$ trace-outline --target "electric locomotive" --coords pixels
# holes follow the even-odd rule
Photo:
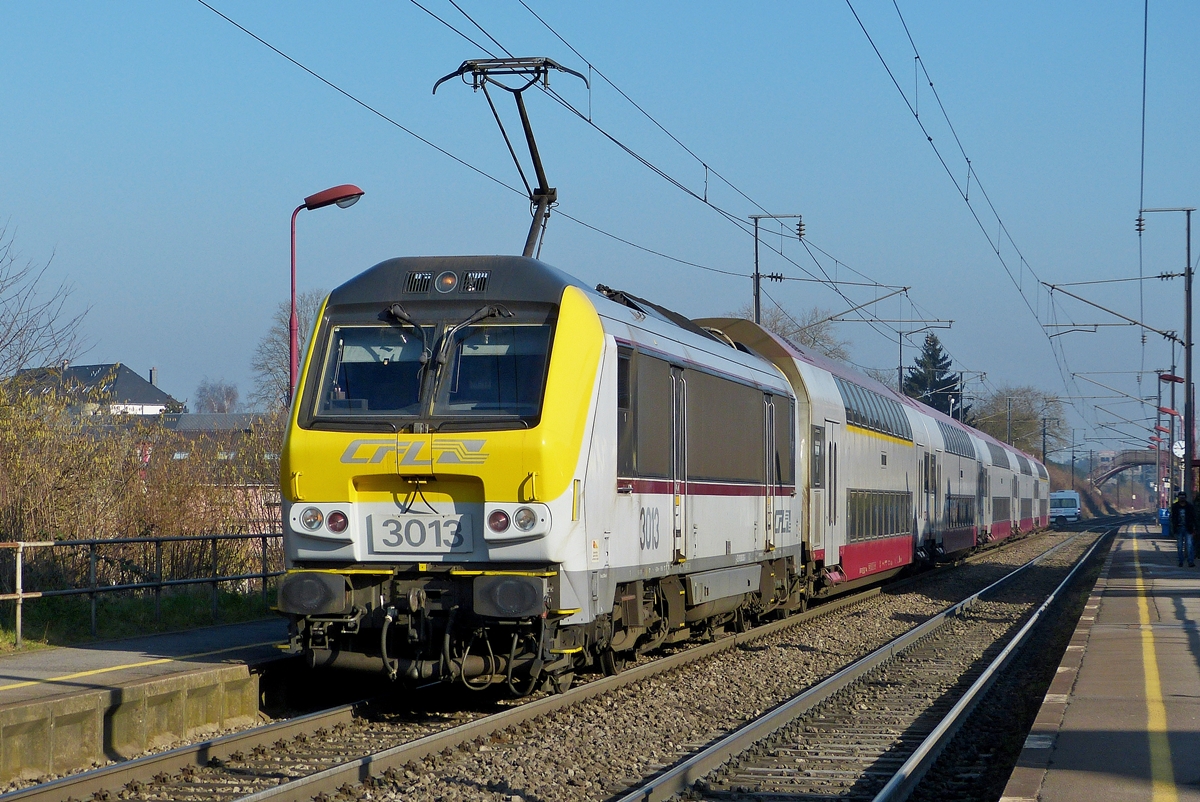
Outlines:
[[[281,462],[287,573],[280,586],[279,609],[293,620],[293,643],[319,663],[371,664],[408,681],[503,682],[518,693],[545,682],[562,688],[578,667],[599,660],[611,671],[631,655],[735,620],[801,605],[804,554],[793,519],[795,404],[789,382],[769,361],[652,303],[606,288],[595,290],[531,257],[393,258],[334,289],[320,313],[302,371]]]
[[[278,608],[291,620],[292,644],[318,664],[361,665],[411,683],[458,682],[474,688],[501,682],[520,695],[537,687],[566,688],[577,669],[597,662],[611,673],[632,655],[703,633],[801,609],[813,598],[883,578],[911,566],[1046,523],[1048,478],[1040,463],[861,374],[790,344],[747,320],[689,320],[650,301],[602,286],[593,289],[533,257],[392,258],[333,290],[318,317],[301,375],[280,464],[287,573],[280,584]]]

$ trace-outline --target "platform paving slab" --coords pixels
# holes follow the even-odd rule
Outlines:
[[[286,621],[274,619],[68,647],[59,647],[0,657],[0,783],[20,778],[33,779],[87,767],[96,762],[125,759],[157,747],[256,721],[259,707],[259,672],[265,664],[287,657],[277,646],[287,638]]]
[[[1200,569],[1177,566],[1174,540],[1162,538],[1158,526],[1132,525],[1120,530],[1090,597],[1001,799],[1005,802],[1142,802],[1200,801],[1200,614]],[[1152,781],[1151,710],[1165,710],[1165,750],[1159,749],[1158,782]],[[1150,623],[1142,627],[1138,598],[1144,599]]]

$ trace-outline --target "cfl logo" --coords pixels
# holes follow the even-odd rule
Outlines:
[[[394,454],[398,466],[427,466],[433,464],[453,464],[480,465],[486,462],[489,455],[482,450],[487,440],[459,439],[443,439],[432,444],[432,454],[425,450],[426,440],[401,441],[393,439],[356,439],[349,444],[339,460],[345,464],[380,464]]]

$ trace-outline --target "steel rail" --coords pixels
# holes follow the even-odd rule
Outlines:
[[[562,694],[531,701],[511,709],[321,771],[245,798],[251,800],[285,797],[302,787],[314,794],[334,791],[346,782],[353,782],[441,751],[495,731],[534,718],[780,632],[868,600],[880,594],[883,589],[894,590],[933,577],[965,563],[970,564],[1024,542],[1026,538],[1010,538],[929,572],[841,596],[833,597],[806,611],[630,668],[617,675],[606,677],[575,687]],[[177,774],[187,766],[203,766],[214,759],[226,760],[235,752],[248,752],[256,746],[269,746],[278,740],[351,721],[361,701],[290,719],[102,767],[0,795],[0,802],[58,802],[67,797],[87,798],[98,792],[116,790],[133,781],[147,782],[160,773]]]
[[[9,792],[0,796],[4,802],[57,802],[69,798],[84,799],[103,798],[104,792],[112,792],[133,781],[147,781],[159,773],[175,774],[190,766],[202,766],[214,759],[225,760],[235,751],[248,751],[257,746],[269,747],[278,739],[287,739],[301,733],[310,733],[315,729],[349,723],[353,718],[353,710],[359,703],[354,703],[284,720],[236,733],[68,776],[28,788]]]
[[[951,618],[974,606],[982,596],[1053,555],[1092,530],[1088,529],[1075,535],[1045,552],[964,600],[953,605],[925,622],[749,723],[682,761],[633,790],[617,798],[621,802],[661,802],[685,791],[712,771],[797,719],[874,669],[884,664],[941,627]],[[1115,530],[1109,530],[1096,539],[1097,544]]]
[[[356,776],[356,766],[369,767],[363,776],[427,756],[486,734],[565,707],[728,650],[865,601],[881,593],[878,587],[821,604],[813,609],[631,668],[621,673],[576,686],[562,694],[546,697],[447,730],[301,778],[246,798],[263,799],[289,795],[294,789],[324,782],[326,774],[337,780],[314,787],[312,794],[332,790]],[[215,758],[223,761],[236,751],[248,751],[257,745],[269,746],[277,740],[351,721],[355,707],[363,703],[357,702],[193,744],[54,780],[48,783],[0,795],[0,802],[59,802],[66,797],[87,798],[97,791],[117,789],[134,780],[147,781],[160,772],[177,773],[187,765],[202,766]]]
[[[1099,537],[1076,563],[1066,577],[1054,590],[949,712],[874,798],[873,802],[896,802],[907,798],[971,714],[977,704],[987,692],[1018,650],[1023,647],[1033,628],[1060,593],[1070,585],[1081,568],[1088,563],[1093,553],[1118,528],[1110,530]]]

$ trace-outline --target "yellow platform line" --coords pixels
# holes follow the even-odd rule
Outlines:
[[[1148,721],[1148,733],[1152,787],[1152,799],[1156,802],[1177,802],[1178,797],[1173,770],[1171,749],[1169,740],[1167,719],[1157,663],[1156,649],[1140,562],[1138,555],[1139,540],[1136,534],[1132,539],[1134,564],[1142,647]]]
[[[145,667],[209,656],[264,646],[276,645],[278,641],[269,641],[242,645],[173,657],[158,658],[125,664],[89,670],[42,679],[23,681],[4,685],[0,685],[0,691],[12,690],[42,684],[48,684],[73,680],[126,669]]]

